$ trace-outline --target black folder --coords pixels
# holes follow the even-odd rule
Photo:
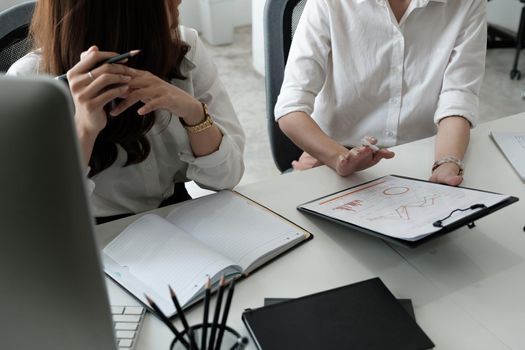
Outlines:
[[[467,216],[449,223],[450,224],[442,224],[444,217],[436,217],[433,221],[434,226],[439,227],[439,230],[416,240],[406,240],[388,235],[363,226],[361,226],[306,208],[304,207],[310,204],[359,187],[376,182],[385,178],[390,177],[401,179],[411,182],[427,183],[430,186],[444,186],[453,189],[472,191],[489,194],[501,195],[498,193],[463,187],[456,187],[440,184],[433,183],[424,180],[395,175],[389,175],[333,193],[324,196],[302,204],[297,207],[298,210],[321,217],[348,227],[354,230],[362,232],[382,239],[389,242],[411,248],[416,247],[432,239],[434,239],[464,226],[471,228],[475,227],[475,221],[515,202],[520,200],[516,197],[511,196],[497,203],[489,206],[485,206],[478,203],[471,203],[467,208],[450,207],[450,214],[461,211],[461,212],[472,209],[472,212]]]
[[[256,309],[246,309],[242,316],[244,323],[259,350],[274,350],[295,349],[308,350],[312,349],[335,350],[343,349],[362,350],[378,350],[391,349],[418,350],[434,348],[434,344],[378,277],[365,281]]]

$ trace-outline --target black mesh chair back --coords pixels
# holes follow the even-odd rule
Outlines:
[[[32,48],[32,43],[28,36],[29,27],[34,10],[35,2],[27,2],[10,8],[4,11],[0,12],[0,72],[6,72],[12,64],[29,52]]]
[[[266,90],[266,101],[268,124],[268,129],[271,148],[274,161],[278,169],[283,172],[291,168],[291,162],[298,159],[302,152],[280,129],[278,125],[275,121],[274,113],[274,109],[283,81],[284,71],[292,39],[296,28],[304,8],[306,0],[267,0],[264,13],[265,58]]]

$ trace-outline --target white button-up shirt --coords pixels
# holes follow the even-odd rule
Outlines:
[[[151,145],[151,151],[148,157],[141,163],[123,167],[127,157],[123,149],[118,145],[118,158],[114,164],[87,181],[87,185],[94,216],[100,217],[128,213],[136,213],[157,208],[162,201],[174,193],[174,183],[193,180],[202,187],[216,190],[234,187],[240,180],[244,171],[243,154],[245,137],[227,93],[219,79],[217,70],[199,39],[197,32],[192,29],[181,27],[181,38],[192,47],[184,59],[181,69],[187,80],[173,80],[172,83],[208,105],[208,110],[215,123],[224,134],[218,150],[210,155],[196,158],[192,152],[187,133],[181,124],[178,117],[165,111],[156,111],[157,122],[146,135]],[[7,72],[11,75],[25,75],[38,74],[40,55],[36,51],[16,62]]]
[[[295,33],[286,67],[283,85],[275,109],[275,119],[297,110],[311,115],[325,133],[347,147],[361,145],[360,139],[366,135],[375,136],[381,146],[392,146],[435,134],[437,123],[444,117],[458,115],[465,117],[473,126],[477,123],[478,97],[484,71],[486,50],[486,0],[412,0],[402,19],[398,23],[387,0],[308,0]]]

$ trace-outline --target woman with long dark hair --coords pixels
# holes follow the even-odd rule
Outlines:
[[[14,64],[7,74],[15,75],[46,74],[57,76],[66,73],[75,108],[75,124],[87,171],[92,205],[96,217],[109,217],[140,212],[188,198],[183,186],[184,181],[193,180],[203,187],[213,189],[231,188],[239,182],[244,170],[243,159],[244,136],[228,96],[217,75],[217,71],[194,30],[180,26],[178,21],[180,0],[38,0],[31,27],[31,34],[35,43],[35,50]],[[116,64],[99,64],[104,60],[132,50],[141,50],[135,56]]]

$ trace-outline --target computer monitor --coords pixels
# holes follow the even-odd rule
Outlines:
[[[74,127],[70,99],[62,83],[48,78],[16,78],[0,77],[0,328],[0,350],[38,349],[43,350],[96,350],[116,349],[109,304],[93,230]]]

